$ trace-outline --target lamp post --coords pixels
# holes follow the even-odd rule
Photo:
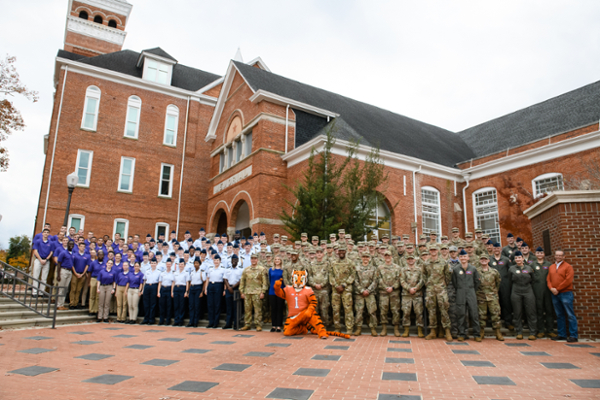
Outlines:
[[[78,182],[78,176],[76,172],[73,172],[67,176],[68,195],[68,199],[66,209],[63,225],[67,226],[71,200],[72,194],[74,189]]]

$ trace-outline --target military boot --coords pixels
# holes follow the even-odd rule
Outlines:
[[[360,336],[362,331],[362,327],[361,326],[357,326],[357,327],[353,333],[354,336]]]
[[[473,339],[477,342],[481,342],[482,340],[483,339],[479,336],[477,336]]]
[[[535,340],[537,339],[535,335],[531,335],[527,338],[530,340]]]
[[[557,337],[557,334],[556,334],[552,332],[551,332],[547,335],[551,338],[553,338]]]
[[[541,332],[537,334],[537,338],[542,338],[546,335],[545,334]]]
[[[442,326],[438,326],[437,331],[437,338],[442,338],[446,335],[445,334],[444,330]]]
[[[394,336],[399,337],[401,336],[399,328],[399,325],[394,325]]]
[[[256,326],[256,331],[258,332],[262,331],[262,326]]]
[[[339,333],[341,333],[341,329],[337,327],[334,329],[334,332]]]
[[[371,327],[370,330],[371,328],[371,334],[373,337],[377,337],[378,335],[376,331],[375,327]]]
[[[404,331],[402,335],[402,337],[409,337],[409,328],[407,325],[405,328],[404,326]]]
[[[380,335],[381,336],[387,336],[387,326],[386,324],[382,324],[382,329]]]
[[[246,331],[251,329],[250,325],[245,325],[244,327],[240,328],[240,331]]]
[[[423,338],[424,337],[423,328],[421,327],[417,327],[418,331],[418,335],[416,335],[420,338]]]
[[[485,329],[482,327],[480,330],[480,335],[481,339],[484,339],[485,333]]]
[[[436,332],[437,328],[433,328],[429,331],[431,332],[425,337],[426,340],[430,340],[436,338],[437,334]]]
[[[496,335],[496,339],[500,341],[504,341],[504,338],[501,332],[500,333],[500,328],[497,328],[495,331]]]
[[[445,331],[445,337],[448,342],[452,342],[453,339],[450,331],[450,328],[446,328]]]
[[[523,335],[522,334],[518,334],[516,337],[516,339],[521,340],[523,339]]]

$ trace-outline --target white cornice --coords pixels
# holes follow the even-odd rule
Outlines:
[[[549,209],[558,204],[567,203],[577,203],[600,202],[600,191],[598,190],[590,191],[580,190],[578,191],[558,191],[551,194],[524,211],[523,213],[530,219],[534,218]]]
[[[97,23],[86,20],[77,17],[69,16],[67,18],[67,30],[76,33],[102,40],[122,46],[126,36],[126,32]]]
[[[252,66],[256,64],[258,64],[258,65],[260,68],[269,72],[272,72],[264,62],[261,57],[257,57],[247,63],[248,65]]]
[[[260,89],[254,93],[254,94],[249,100],[254,103],[266,100],[273,103],[285,106],[289,105],[295,109],[299,109],[308,113],[320,116],[336,118],[340,114],[324,109],[320,108],[301,102],[288,98]]]
[[[200,94],[204,93],[209,90],[217,86],[223,82],[224,81],[224,77],[221,77],[208,85],[199,89],[196,93]]]
[[[93,6],[107,11],[111,11],[115,13],[129,17],[133,5],[125,1],[119,0],[78,0],[79,2]]]
[[[483,164],[472,167],[462,170],[463,174],[471,174],[471,180],[501,173],[526,166],[531,165],[587,150],[594,148],[600,147],[600,131],[596,131],[591,133],[547,145],[487,162]]]
[[[171,96],[187,100],[189,98],[193,101],[197,101],[203,104],[215,107],[216,99],[212,97],[192,91],[187,90],[171,86],[164,85],[142,79],[121,73],[58,57],[56,59],[55,81],[57,80],[59,71],[65,65],[69,65],[69,72],[73,72],[102,79],[138,88]]]
[[[169,65],[173,65],[177,64],[177,61],[154,54],[146,51],[142,51],[142,52],[138,58],[137,65],[137,67],[141,67],[143,62],[143,59],[146,57],[150,58]]]

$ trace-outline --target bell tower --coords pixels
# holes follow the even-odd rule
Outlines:
[[[64,50],[86,56],[95,56],[121,50],[126,36],[125,28],[132,8],[131,4],[124,0],[69,0],[69,11],[67,17],[65,31]]]

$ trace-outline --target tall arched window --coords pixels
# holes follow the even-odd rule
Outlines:
[[[86,94],[84,106],[84,111],[82,119],[82,123],[81,128],[87,130],[96,131],[98,118],[99,106],[101,96],[101,92],[99,88],[95,86],[89,86],[86,91]]]
[[[176,146],[179,110],[175,105],[169,105],[167,108],[165,124],[164,139],[163,144],[170,146]]]
[[[391,225],[391,214],[389,209],[387,205],[384,201],[380,201],[377,205],[373,211],[372,218],[369,224],[373,229],[371,233],[367,235],[367,240],[378,240],[385,234],[391,235],[392,226]]]
[[[440,194],[438,190],[432,187],[425,186],[421,190],[422,214],[422,230],[424,234],[428,234],[431,232],[436,232],[439,238],[441,234],[441,217]]]
[[[475,228],[482,229],[483,233],[488,234],[491,239],[496,242],[501,243],[500,236],[500,229],[498,213],[497,193],[495,188],[489,187],[477,190],[473,194],[474,215],[475,223]]]
[[[555,191],[560,191],[564,190],[563,182],[563,178],[562,174],[558,173],[546,173],[535,178],[532,182],[534,193],[534,197],[536,198],[546,193],[551,193]]]
[[[88,20],[89,16],[87,12],[85,11],[80,11],[79,16],[79,18],[83,19]]]
[[[129,138],[133,138],[138,139],[141,105],[142,103],[140,98],[136,96],[129,96],[128,103],[126,121],[124,136]]]

